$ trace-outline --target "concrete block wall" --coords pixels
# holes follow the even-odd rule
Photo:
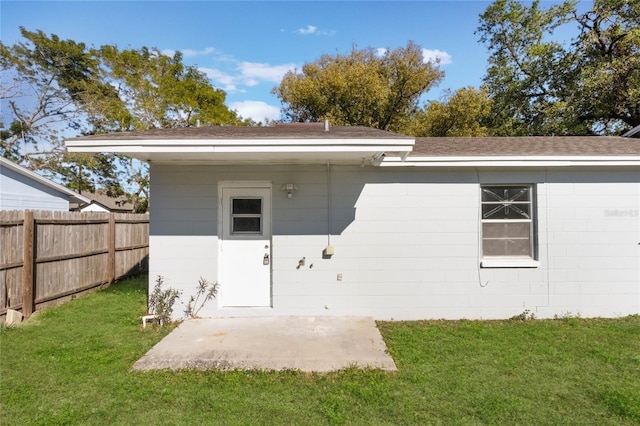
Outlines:
[[[201,276],[215,282],[218,278],[218,183],[225,181],[272,181],[272,309],[219,309],[215,301],[205,306],[200,316],[289,315],[370,315],[378,319],[467,318],[506,318],[529,310],[541,318],[570,313],[586,316],[614,316],[640,313],[640,219],[638,215],[640,192],[637,170],[583,169],[476,170],[472,169],[383,168],[332,165],[330,175],[324,165],[184,166],[153,164],[151,169],[153,198],[151,211],[150,286],[158,274],[163,276],[167,284],[182,290],[186,301]],[[538,268],[480,268],[479,183],[536,183]],[[290,199],[279,189],[283,183],[295,183],[298,189]],[[324,258],[322,250],[331,243],[336,255]],[[297,267],[303,257],[306,265]]]

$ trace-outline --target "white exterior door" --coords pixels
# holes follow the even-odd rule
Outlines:
[[[271,189],[267,187],[222,187],[222,229],[220,276],[220,294],[222,307],[271,307]]]

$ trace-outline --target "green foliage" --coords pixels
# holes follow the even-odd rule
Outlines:
[[[3,130],[2,137],[1,154],[7,158],[29,160],[29,155],[24,151],[34,149],[33,156],[45,154],[59,155],[62,150],[60,138],[60,127],[79,128],[81,117],[74,103],[82,93],[92,89],[90,82],[98,73],[98,63],[86,53],[86,45],[69,40],[61,40],[56,36],[47,37],[42,31],[30,32],[21,27],[21,34],[27,40],[8,47],[0,42],[0,64],[4,77],[3,81],[5,85],[0,93],[2,101],[7,104],[6,117],[3,110],[3,120],[8,120],[9,125]],[[23,98],[36,95],[36,105],[25,105]]]
[[[526,308],[523,312],[510,318],[510,320],[515,321],[525,321],[537,319],[534,313],[527,309]]]
[[[283,114],[291,120],[303,122],[328,119],[333,123],[339,125],[359,125],[394,131],[398,131],[406,127],[418,107],[419,97],[440,81],[444,74],[437,65],[430,62],[424,63],[420,46],[410,41],[406,47],[387,50],[381,55],[371,47],[360,50],[353,48],[350,54],[323,55],[314,62],[304,64],[301,71],[288,72],[280,84],[271,91],[278,96],[284,104]]]
[[[185,311],[185,316],[189,318],[196,318],[205,303],[213,299],[217,296],[219,288],[219,283],[211,283],[207,280],[201,277],[199,280],[196,291],[196,295],[191,296],[187,304]]]
[[[164,281],[162,276],[158,276],[152,292],[149,296],[149,299],[148,303],[150,312],[155,314],[163,324],[170,324],[172,320],[173,307],[176,301],[179,300],[181,292],[172,288],[168,288],[164,289],[162,288]]]
[[[149,312],[155,313],[163,323],[171,324],[174,304],[180,299],[182,292],[171,287],[163,288],[164,280],[162,276],[158,276],[152,292],[149,296]],[[212,283],[201,277],[198,282],[195,295],[191,295],[189,300],[185,307],[184,313],[186,318],[197,318],[200,311],[208,301],[212,300],[217,296],[219,289],[219,283]]]
[[[587,134],[592,133],[617,134],[624,128],[640,125],[640,7],[638,3],[624,0],[596,0],[591,9],[584,13],[578,13],[575,0],[542,9],[540,1],[533,1],[530,6],[514,0],[497,0],[482,13],[478,32],[481,41],[487,45],[491,54],[485,82],[493,101],[492,124],[497,135],[514,135]],[[569,42],[553,37],[562,29],[577,27],[578,35]]]
[[[625,391],[616,389],[614,390],[607,390],[600,393],[599,396],[601,400],[610,412],[619,416],[623,419],[627,419],[633,421],[640,422],[640,391]]]
[[[86,104],[92,108],[91,118],[95,133],[114,131],[195,126],[198,121],[204,125],[233,124],[242,124],[240,119],[224,105],[226,95],[222,90],[213,88],[203,73],[193,66],[185,66],[182,62],[182,55],[178,52],[172,57],[166,56],[156,49],[147,48],[120,50],[116,46],[106,45],[92,53],[99,57],[103,66],[102,79],[111,82],[117,89],[114,98],[100,97],[94,105],[91,98]]]
[[[581,317],[579,313],[578,313],[574,315],[573,313],[566,311],[568,312],[563,312],[559,314],[554,315],[554,319],[557,320],[562,321],[567,324],[573,326],[578,326],[580,323],[580,319]]]
[[[408,133],[415,136],[442,137],[465,137],[480,137],[489,135],[490,130],[486,125],[491,108],[492,102],[489,98],[487,89],[483,87],[479,90],[472,87],[458,89],[455,93],[447,91],[442,101],[430,101],[423,109],[418,111],[409,128]]]

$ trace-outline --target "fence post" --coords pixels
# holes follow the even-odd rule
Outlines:
[[[35,273],[34,268],[36,255],[34,246],[35,238],[35,229],[34,215],[32,211],[25,211],[24,215],[23,230],[23,255],[22,292],[23,296],[22,305],[22,312],[24,319],[29,318],[34,311],[35,305],[34,289],[35,285]]]
[[[115,214],[110,212],[108,227],[108,266],[107,264],[108,278],[107,276],[108,285],[111,285],[115,279],[116,263],[115,249],[116,239],[116,231]]]

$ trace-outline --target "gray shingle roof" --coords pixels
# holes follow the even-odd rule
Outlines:
[[[640,156],[640,141],[635,138],[624,137],[570,136],[543,137],[533,136],[531,137],[421,137],[415,138],[415,146],[409,157],[481,157],[514,156]],[[230,140],[249,139],[264,140],[287,139],[326,139],[405,139],[410,140],[414,138],[376,129],[359,126],[331,126],[329,131],[324,131],[324,123],[292,123],[266,127],[230,126],[212,126],[158,129],[130,132],[120,132],[79,137],[74,140],[134,141],[139,140]],[[389,151],[388,155],[395,155]]]
[[[187,140],[204,139],[331,139],[411,139],[413,138],[377,129],[359,126],[330,126],[329,131],[324,131],[324,123],[295,123],[265,127],[235,126],[213,126],[155,129],[142,131],[128,132],[118,132],[106,134],[85,136],[74,138],[78,140],[162,140],[183,139]]]
[[[638,125],[626,132],[621,136],[625,137],[636,138],[640,138],[640,125]]]
[[[416,138],[415,146],[409,157],[449,157],[484,156],[488,157],[497,156],[640,156],[640,141],[636,139],[620,137],[573,136],[554,137],[484,137],[424,137]]]
[[[99,191],[94,193],[88,192],[81,194],[89,200],[86,202],[78,203],[74,203],[70,206],[72,210],[78,210],[85,207],[94,202],[104,207],[113,212],[133,212],[133,204],[127,201],[126,196],[110,197],[103,191]]]

